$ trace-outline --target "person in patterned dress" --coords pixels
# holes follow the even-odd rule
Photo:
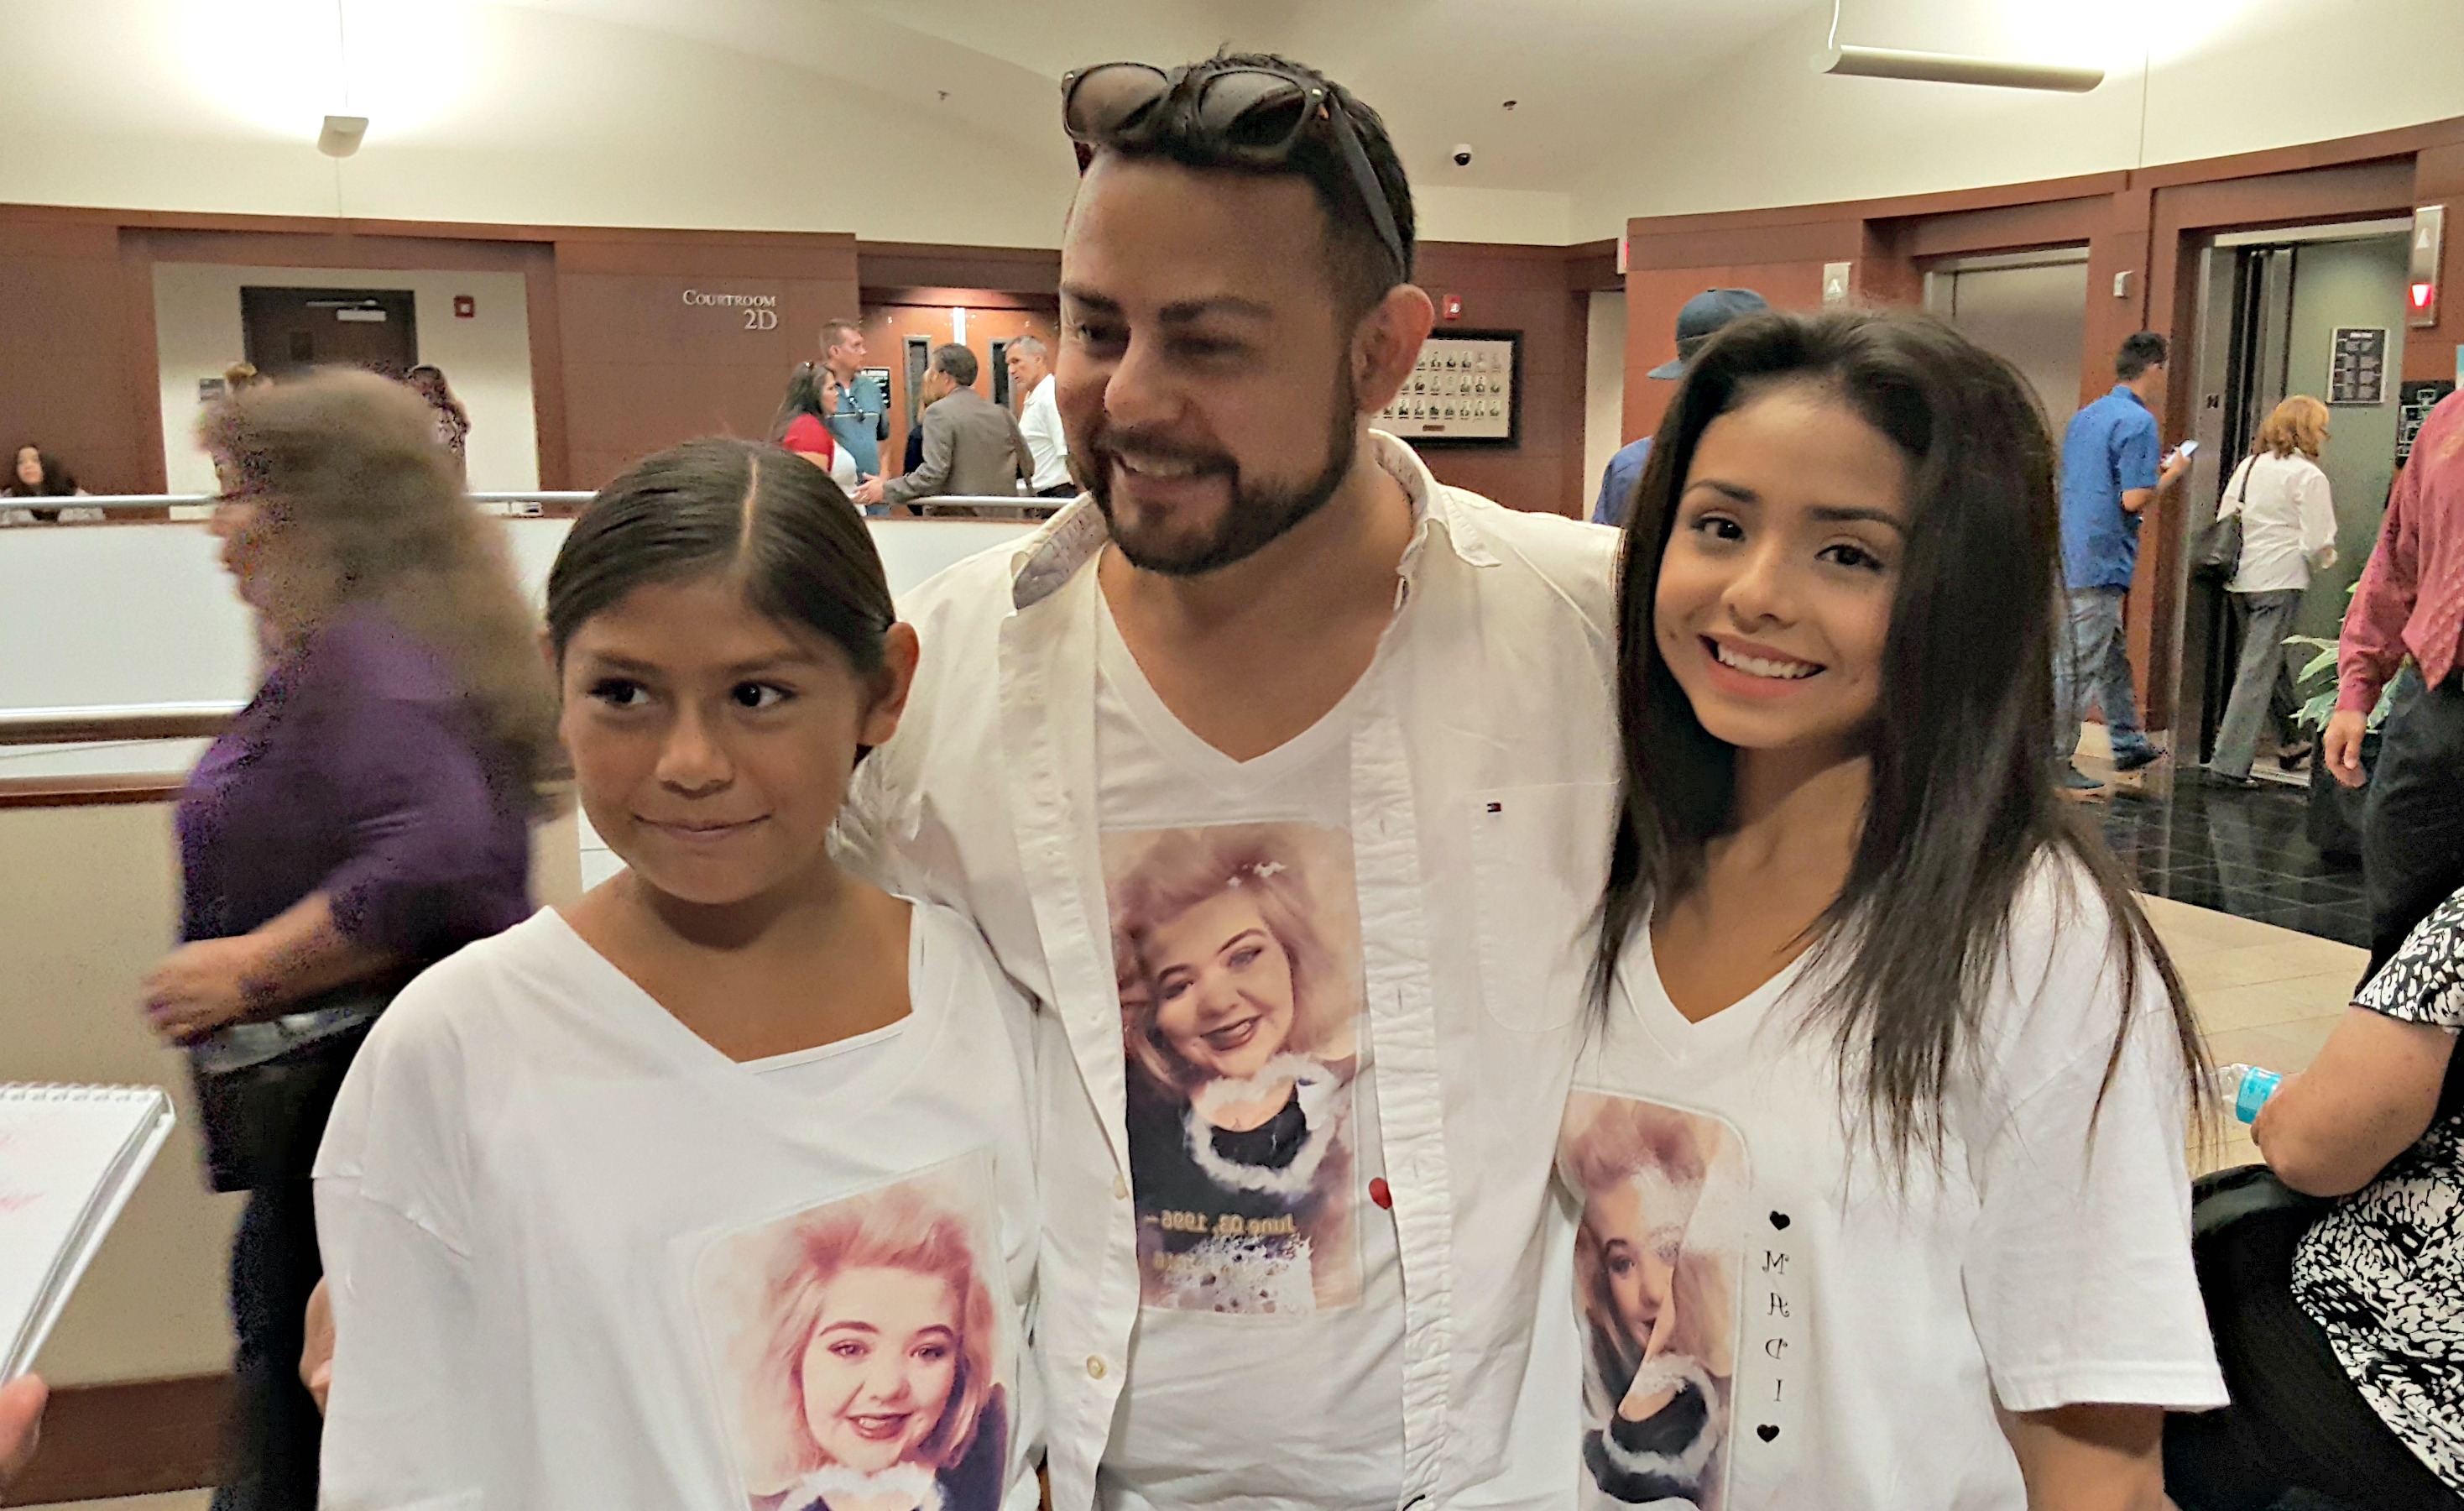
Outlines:
[[[2370,1511],[2464,1508],[2464,1082],[2453,1049],[2464,1021],[2464,890],[2441,903],[2362,991],[2306,1073],[2288,1078],[2264,1106],[2253,1131],[2268,1166],[2294,1190],[2336,1201],[2291,1244],[2256,1237],[2218,1265],[2234,1294],[2208,1296],[2233,1404],[2227,1411],[2167,1423],[2167,1491],[2186,1511],[2261,1509],[2295,1488]]]

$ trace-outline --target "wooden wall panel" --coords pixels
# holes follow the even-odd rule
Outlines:
[[[1636,268],[1628,274],[1626,385],[1624,389],[1622,437],[1627,442],[1655,433],[1676,389],[1675,383],[1648,378],[1649,370],[1676,356],[1675,323],[1684,301],[1712,288],[1749,288],[1781,308],[1809,309],[1819,307],[1823,261],[1852,259],[1854,249],[1837,258],[1727,263],[1671,268]]]
[[[1545,512],[1586,514],[1589,500],[1583,485],[1585,377],[1589,291],[1570,288],[1566,249],[1425,242],[1419,249],[1417,281],[1436,299],[1454,294],[1463,300],[1461,320],[1438,323],[1437,335],[1449,329],[1515,331],[1522,335],[1521,439],[1513,449],[1431,448],[1421,453],[1439,480],[1482,494],[1512,508]]]
[[[2439,321],[2436,325],[2407,330],[2403,377],[2407,380],[2455,379],[2464,364],[2457,355],[2464,344],[2464,142],[2424,149],[2415,160],[2412,206],[2443,205],[2447,206]]]
[[[16,446],[32,442],[55,455],[88,491],[150,491],[161,478],[159,419],[148,420],[160,404],[149,394],[141,406],[131,384],[128,347],[142,327],[147,344],[143,366],[152,369],[150,286],[142,313],[130,306],[131,291],[116,228],[109,225],[0,224],[0,442],[12,465]]]
[[[817,333],[822,321],[860,314],[853,237],[579,232],[555,242],[555,307],[567,487],[595,490],[649,452],[699,435],[765,438],[788,374],[797,363],[818,357]],[[765,301],[752,304],[703,301],[710,296]]]

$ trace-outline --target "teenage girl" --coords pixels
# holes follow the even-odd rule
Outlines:
[[[860,517],[824,473],[781,449],[705,440],[654,456],[599,493],[575,522],[548,580],[545,638],[561,684],[561,730],[584,812],[627,868],[563,911],[551,909],[428,970],[379,1021],[341,1092],[315,1173],[337,1337],[323,1449],[326,1506],[747,1507],[749,1511],[1013,1511],[1035,1504],[1040,1398],[1021,1345],[1033,1291],[1035,1218],[1020,1038],[1026,1018],[970,926],[956,915],[884,893],[838,869],[825,844],[856,764],[894,731],[918,655]]]
[[[2174,970],[2109,855],[2067,816],[2041,753],[2048,744],[2058,554],[2053,449],[2023,379],[1946,326],[1914,317],[1860,313],[1762,316],[1731,326],[1697,360],[1659,434],[1631,514],[1620,590],[1623,797],[1594,975],[1598,1025],[1562,1136],[1561,1163],[1593,1267],[1581,1484],[1586,1505],[1997,1511],[2159,1506],[2162,1412],[2224,1403],[2190,1259],[2185,1131],[2201,1051]],[[1683,1139],[1617,1138],[1642,1107],[1682,1115]]]

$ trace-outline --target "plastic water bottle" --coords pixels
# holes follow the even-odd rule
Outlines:
[[[2235,1063],[2216,1068],[2218,1094],[2230,1102],[2235,1119],[2246,1125],[2254,1122],[2261,1108],[2281,1084],[2284,1078],[2278,1073],[2245,1064]]]

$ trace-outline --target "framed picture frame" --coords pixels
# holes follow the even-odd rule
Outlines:
[[[1394,403],[1373,419],[1373,425],[1420,448],[1512,448],[1520,445],[1521,332],[1497,330],[1448,330],[1432,334],[1424,344],[1413,372]]]

